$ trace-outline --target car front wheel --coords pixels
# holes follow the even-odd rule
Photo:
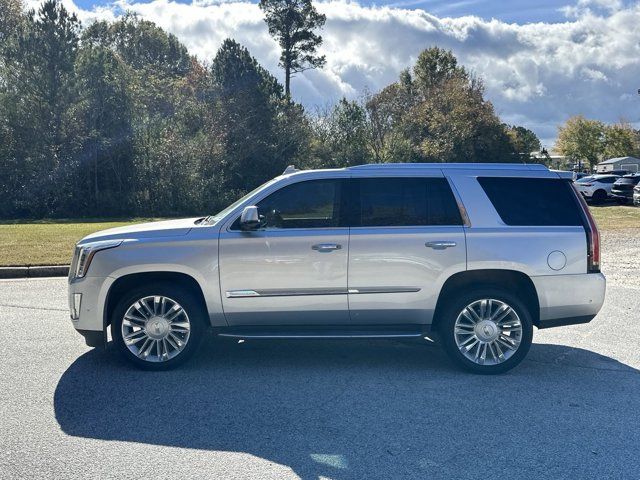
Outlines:
[[[194,354],[202,338],[205,328],[205,315],[200,300],[190,291],[179,287],[166,284],[156,284],[139,288],[122,297],[114,310],[112,321],[112,337],[117,348],[126,360],[141,368],[151,370],[165,370],[181,364]]]
[[[533,332],[531,316],[526,306],[517,298],[508,292],[495,289],[488,289],[469,292],[451,301],[444,309],[440,332],[442,343],[448,355],[456,364],[469,371],[482,374],[494,374],[506,372],[520,363],[526,355],[531,345]]]
[[[593,202],[597,204],[604,203],[607,199],[607,195],[606,191],[602,190],[599,190],[595,191],[592,197]]]

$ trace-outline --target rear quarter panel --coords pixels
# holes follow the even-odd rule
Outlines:
[[[487,269],[503,269],[519,271],[531,276],[570,274],[583,274],[587,272],[587,239],[583,227],[545,227],[535,226],[531,227],[511,226],[505,224],[477,180],[477,176],[547,178],[560,178],[554,172],[542,170],[528,171],[524,165],[522,171],[504,170],[496,170],[489,172],[467,171],[463,170],[451,172],[449,176],[462,200],[470,219],[470,225],[465,229],[467,248],[467,266],[468,270]],[[552,269],[548,262],[549,255],[556,251],[562,252],[566,258],[565,266],[559,269]]]
[[[487,269],[505,269],[519,271],[531,276],[567,274],[584,274],[587,270],[587,242],[583,227],[492,227],[486,228],[472,226],[466,230],[468,270]],[[562,252],[566,259],[565,267],[558,269],[552,269],[548,262],[549,255],[553,252]]]

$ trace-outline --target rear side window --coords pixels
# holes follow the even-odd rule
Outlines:
[[[359,211],[355,223],[361,226],[414,226],[437,225],[461,225],[462,221],[457,204],[447,181],[443,178],[364,178],[357,181],[359,188],[356,204],[359,204]]]
[[[479,182],[505,224],[516,226],[583,226],[582,219],[574,193],[570,184],[566,181],[555,179],[525,178],[493,177],[478,177]]]

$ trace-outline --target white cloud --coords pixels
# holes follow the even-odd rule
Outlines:
[[[116,17],[116,9],[112,6],[97,6],[90,10],[82,9],[75,4],[73,0],[61,0],[61,2],[68,11],[76,14],[79,20],[85,24],[98,20],[114,20]],[[23,4],[27,10],[38,10],[43,0],[23,0]]]
[[[640,3],[626,7],[618,0],[581,0],[564,10],[568,21],[555,24],[540,23],[521,25],[474,17],[440,18],[419,9],[363,6],[346,0],[316,2],[317,8],[327,15],[322,53],[328,57],[325,69],[306,72],[293,80],[292,87],[295,97],[310,107],[334,102],[342,96],[357,97],[366,89],[376,91],[395,80],[402,69],[412,65],[421,50],[434,44],[454,51],[460,62],[485,80],[488,98],[492,100],[503,120],[532,128],[548,144],[554,140],[557,125],[572,115],[581,113],[586,116],[611,122],[623,117],[637,123],[640,116],[640,98],[635,93],[640,84]],[[260,10],[255,3],[220,0],[196,0],[190,5],[168,0],[154,0],[144,3],[133,0],[119,0],[112,8],[83,11],[73,7],[85,22],[95,18],[109,18],[126,9],[136,12],[175,34],[202,60],[210,60],[223,40],[231,36],[247,47],[265,67],[282,79],[282,74],[277,65],[279,54],[276,43],[268,34]],[[64,0],[68,6],[74,0]]]
[[[595,12],[605,12],[610,13],[622,10],[624,6],[622,0],[578,0],[577,4],[563,7],[560,9],[568,16],[577,18],[585,14]]]

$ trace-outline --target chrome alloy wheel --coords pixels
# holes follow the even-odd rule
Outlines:
[[[503,363],[511,357],[518,349],[522,340],[523,330],[521,321],[515,310],[503,301],[492,299],[482,299],[467,305],[459,314],[456,320],[454,333],[456,344],[461,353],[469,360],[480,365],[495,365]]]
[[[171,359],[178,355],[188,343],[191,329],[189,317],[181,305],[173,299],[162,296],[147,296],[136,301],[125,312],[121,327],[122,339],[129,350],[140,359],[150,362],[163,362]]]

